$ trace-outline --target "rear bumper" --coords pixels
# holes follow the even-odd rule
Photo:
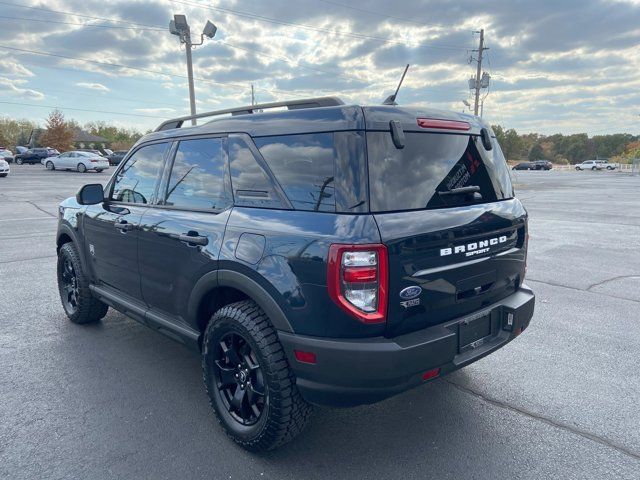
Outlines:
[[[344,340],[302,336],[279,331],[279,336],[297,379],[297,385],[303,397],[309,402],[325,406],[345,407],[376,402],[417,386],[424,383],[422,377],[425,372],[439,367],[441,376],[474,362],[505,345],[516,337],[528,326],[534,311],[535,296],[527,286],[523,285],[517,292],[498,302],[472,314],[431,327],[390,339],[382,337]],[[474,347],[466,347],[461,351],[459,337],[460,324],[485,316],[490,317],[491,333]],[[294,349],[316,353],[317,364],[311,364],[295,361]],[[509,318],[513,321],[511,327],[507,323]]]

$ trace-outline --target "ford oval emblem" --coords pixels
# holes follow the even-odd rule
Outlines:
[[[413,285],[415,286],[410,286],[403,289],[399,294],[402,299],[407,300],[412,299],[419,296],[421,294],[422,290],[421,286],[417,286]]]

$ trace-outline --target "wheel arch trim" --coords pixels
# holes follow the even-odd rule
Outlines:
[[[269,318],[272,324],[276,330],[293,333],[293,330],[282,309],[269,293],[256,281],[241,273],[233,270],[224,270],[224,269],[207,273],[199,279],[193,289],[188,302],[188,316],[192,324],[197,324],[197,314],[200,303],[205,296],[215,288],[224,287],[228,287],[233,288],[245,294],[249,298],[256,302]]]
[[[61,242],[62,237],[66,236],[70,238],[72,243],[74,244],[78,253],[81,263],[82,267],[86,274],[91,274],[87,270],[86,265],[86,261],[84,249],[80,241],[76,232],[68,225],[64,223],[60,223],[56,236],[56,252],[58,252],[63,244],[69,242]]]

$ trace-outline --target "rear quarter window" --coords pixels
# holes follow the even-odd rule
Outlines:
[[[256,138],[254,140],[266,162],[280,184],[293,207],[298,210],[334,212],[336,204],[335,200],[334,183],[335,178],[334,165],[335,154],[333,133],[319,133],[315,134],[290,135]]]

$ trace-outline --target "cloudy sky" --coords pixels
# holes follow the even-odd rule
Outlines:
[[[106,1],[88,0],[0,0],[0,116],[27,118],[42,123],[53,106],[79,121],[104,120],[123,126],[146,130],[155,126],[163,119],[189,112],[184,47],[168,31],[168,22],[175,13],[186,13],[193,32],[200,32],[208,18],[218,26],[216,38],[193,50],[198,111],[250,104],[250,84],[254,85],[258,102],[336,94],[348,102],[379,103],[392,92],[406,63],[412,64],[397,101],[460,111],[469,97],[468,80],[476,68],[468,60],[479,39],[473,32],[484,27],[488,49],[484,68],[491,76],[491,87],[484,104],[484,115],[492,122],[523,131],[602,134],[621,132],[640,134],[640,0],[548,0],[529,1],[507,0],[408,0],[393,2],[386,0],[227,0],[215,1],[193,0]]]

